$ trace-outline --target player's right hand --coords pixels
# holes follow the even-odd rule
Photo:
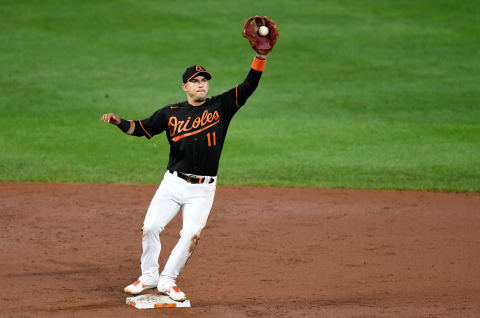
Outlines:
[[[107,123],[110,123],[116,125],[120,124],[120,117],[117,115],[113,113],[102,114],[101,120]]]

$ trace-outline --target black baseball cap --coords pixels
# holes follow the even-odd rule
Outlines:
[[[208,72],[207,73],[206,69],[199,65],[194,65],[189,67],[188,67],[183,74],[182,79],[183,77],[183,83],[187,82],[196,76],[201,75],[202,75],[208,80],[212,79],[212,75]]]

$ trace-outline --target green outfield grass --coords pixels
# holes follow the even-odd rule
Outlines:
[[[149,140],[123,135],[117,128],[100,122],[102,112],[115,112],[127,119],[145,118],[164,105],[185,99],[180,77],[186,66],[199,63],[212,72],[211,95],[218,94],[242,82],[249,69],[254,53],[241,35],[244,20],[255,14],[267,15],[279,23],[280,35],[278,44],[268,58],[267,69],[256,92],[232,121],[220,164],[220,184],[463,191],[480,191],[480,22],[478,1],[344,1],[288,0],[227,2],[219,1],[5,1],[0,2],[0,114],[2,121],[0,139],[0,181],[159,183],[168,161],[168,145],[164,134]]]

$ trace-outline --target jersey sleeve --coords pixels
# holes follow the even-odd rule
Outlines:
[[[220,95],[224,102],[225,111],[229,118],[232,118],[235,113],[244,105],[249,97],[250,97],[257,87],[265,67],[266,61],[255,57],[252,64],[251,68],[244,81],[237,86],[224,93]]]
[[[158,110],[153,114],[149,117],[142,120],[135,120],[135,129],[133,135],[138,136],[144,136],[148,139],[150,139],[154,136],[163,132],[166,128],[167,123],[164,108]]]

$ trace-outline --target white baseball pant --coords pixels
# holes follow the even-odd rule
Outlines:
[[[202,230],[205,226],[213,204],[216,187],[216,177],[208,177],[203,184],[191,184],[174,174],[167,171],[149,206],[144,222],[143,229],[141,265],[142,277],[145,281],[153,282],[158,280],[159,266],[158,261],[161,250],[160,234],[181,209],[183,224],[180,234],[180,239],[173,249],[161,274],[162,280],[168,280],[174,282],[184,267],[188,259],[192,254]],[[214,181],[209,183],[210,179]]]

